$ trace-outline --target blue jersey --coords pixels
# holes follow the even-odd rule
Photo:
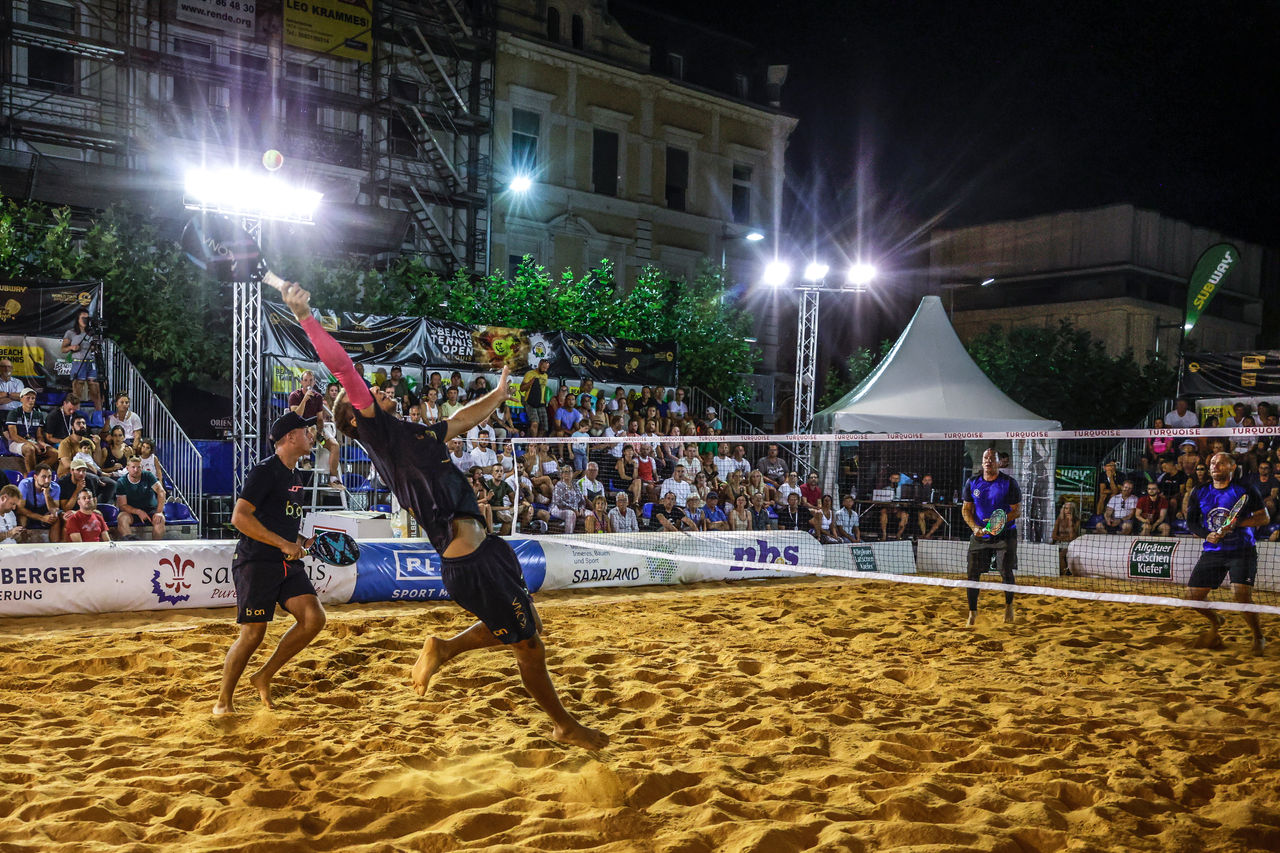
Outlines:
[[[1233,505],[1244,495],[1247,499],[1237,518],[1237,523],[1247,519],[1265,506],[1255,489],[1233,480],[1224,489],[1218,489],[1211,483],[1196,488],[1188,504],[1187,519],[1188,527],[1198,535],[1204,536],[1227,518]],[[1254,527],[1238,527],[1216,544],[1204,541],[1203,551],[1234,551],[1255,547]]]
[[[980,524],[985,524],[995,510],[1000,509],[1007,512],[1016,504],[1021,504],[1022,498],[1017,481],[1001,471],[994,480],[988,481],[980,474],[967,479],[963,493],[965,502],[974,503],[976,516]],[[1016,529],[1016,522],[1011,521],[1006,523],[1004,530],[1009,531]]]

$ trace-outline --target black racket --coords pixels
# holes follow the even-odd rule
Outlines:
[[[259,282],[281,289],[285,282],[270,271],[259,243],[250,231],[235,222],[228,216],[205,212],[194,215],[185,226],[181,238],[181,246],[188,259],[209,277],[221,283],[240,281]]]
[[[345,532],[337,531],[321,531],[316,533],[310,546],[307,550],[307,554],[327,564],[337,566],[348,566],[356,563],[360,555],[360,548],[355,539]]]

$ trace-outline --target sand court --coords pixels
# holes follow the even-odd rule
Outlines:
[[[1203,620],[1188,611],[1043,598],[1019,600],[1021,622],[1001,625],[996,595],[984,594],[978,629],[965,629],[963,595],[955,590],[828,579],[540,594],[554,676],[571,709],[614,741],[597,754],[560,746],[543,737],[549,724],[520,686],[513,656],[502,651],[468,654],[443,668],[422,700],[406,684],[424,633],[459,631],[469,620],[449,603],[352,605],[329,608],[329,627],[277,678],[276,711],[265,711],[242,681],[236,718],[211,718],[222,658],[235,630],[230,609],[0,620],[5,677],[0,688],[0,850],[574,850],[753,851],[1280,850],[1280,642],[1253,658],[1240,616],[1229,616],[1221,652],[1190,649]],[[285,616],[269,629],[267,650],[291,621]]]

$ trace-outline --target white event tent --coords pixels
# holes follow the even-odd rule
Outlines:
[[[815,414],[811,428],[814,434],[847,433],[912,433],[1040,431],[1060,429],[1060,422],[1040,417],[1007,397],[982,371],[970,357],[952,327],[938,296],[926,296],[887,357],[865,380],[831,407]],[[1011,441],[1013,472],[1024,492],[1024,516],[1037,523],[1021,525],[1025,535],[1038,540],[1043,533],[1039,528],[1053,523],[1053,482],[1055,443],[1041,438]],[[823,458],[818,470],[834,474],[837,460]],[[988,442],[981,441],[968,448],[975,462]]]

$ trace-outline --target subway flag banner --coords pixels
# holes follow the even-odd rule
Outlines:
[[[371,61],[372,27],[372,14],[369,0],[284,0],[284,41],[287,46],[308,50],[366,63]]]
[[[1209,304],[1227,276],[1239,263],[1239,250],[1230,243],[1220,243],[1205,250],[1197,262],[1188,282],[1188,294],[1184,324],[1184,336],[1189,335],[1198,320]]]

